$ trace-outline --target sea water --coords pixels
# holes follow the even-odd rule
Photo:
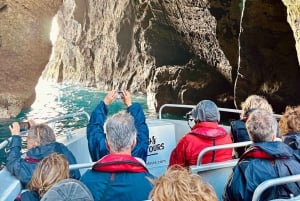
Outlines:
[[[16,118],[7,120],[1,120],[0,125],[0,142],[1,142],[11,136],[10,134],[9,125],[16,120],[18,122],[32,119],[39,123],[56,117],[82,111],[86,111],[89,115],[100,101],[105,97],[106,93],[93,88],[89,88],[71,85],[52,83],[42,80],[40,80],[36,87],[36,99],[30,108],[22,111]],[[66,129],[71,130],[87,126],[88,120],[83,116],[68,119],[55,124],[54,129],[55,133],[58,135],[64,134]],[[140,103],[147,117],[156,117],[156,112],[148,110],[146,96],[142,94],[137,95],[132,95],[132,102],[136,102]],[[118,111],[126,108],[122,100],[117,98],[112,104],[108,106],[110,115]],[[0,150],[0,164],[5,162],[5,154],[4,150]]]

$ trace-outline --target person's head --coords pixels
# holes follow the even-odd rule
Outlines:
[[[300,131],[300,106],[295,107],[287,106],[284,113],[281,117],[279,123],[280,133],[281,135],[285,135],[289,133],[295,132],[299,133]]]
[[[261,109],[257,109],[250,113],[247,121],[246,122],[246,127],[249,134],[251,140],[256,143],[257,142],[266,142],[275,140],[278,129],[278,125],[277,121],[273,115],[273,114],[265,110]]]
[[[64,179],[69,178],[69,164],[67,160],[64,155],[53,153],[41,160],[38,164],[28,185],[28,188],[33,191],[37,191],[40,197],[42,197],[45,193],[50,188],[56,183]]]
[[[272,107],[264,97],[256,95],[251,95],[246,98],[246,99],[241,105],[241,107],[242,111],[240,115],[241,119],[246,118],[248,117],[250,113],[256,109],[263,109],[269,112],[269,113],[273,113],[273,111]]]
[[[213,101],[209,100],[201,100],[191,112],[191,114],[195,122],[219,122],[220,120],[220,114],[219,110],[217,106]]]
[[[53,129],[46,124],[41,124],[33,126],[29,129],[27,139],[27,148],[30,149],[36,146],[43,145],[56,141],[56,137],[53,131]]]
[[[106,137],[108,149],[109,149],[111,153],[118,153],[123,152],[125,151],[130,153],[136,143],[136,133],[137,133],[132,115],[127,112],[123,111],[117,113],[108,119],[106,123]]]
[[[190,201],[217,201],[217,197],[216,194],[211,186],[203,181],[200,176],[196,174],[192,174],[186,169],[182,167],[178,166],[171,166],[162,176],[152,182],[155,184],[152,190],[149,195],[149,199],[156,201],[181,201],[185,200]]]

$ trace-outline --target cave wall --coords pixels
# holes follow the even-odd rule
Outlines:
[[[0,80],[1,85],[0,98],[0,114],[4,117],[14,116],[34,100],[34,87],[50,55],[51,47],[49,39],[49,25],[55,12],[59,29],[58,37],[53,45],[51,57],[43,73],[43,78],[59,82],[64,82],[99,88],[101,91],[122,88],[137,92],[147,93],[148,107],[156,109],[163,103],[174,103],[195,104],[202,99],[212,99],[221,107],[238,107],[247,96],[254,93],[266,96],[277,112],[281,112],[286,104],[296,105],[300,103],[299,94],[297,90],[299,74],[299,40],[299,2],[295,0],[246,0],[242,24],[242,30],[240,34],[240,21],[242,6],[242,0],[184,0],[180,1],[160,0],[128,0],[116,1],[94,0],[65,0],[58,11],[62,1],[8,1],[0,0],[0,53],[2,74]],[[240,37],[240,58],[239,55],[239,35]]]
[[[7,118],[16,116],[20,112],[22,108],[27,107],[34,101],[35,95],[35,86],[49,59],[51,51],[51,44],[49,38],[52,18],[58,10],[59,6],[62,4],[62,0],[41,0],[37,1],[33,0],[21,0],[15,1],[7,0],[0,0],[0,68],[1,72],[0,81],[0,118]]]
[[[243,31],[241,34],[241,61],[236,80],[235,93],[235,100],[238,104],[246,98],[250,94],[259,94],[265,96],[275,109],[275,111],[280,112],[284,110],[286,105],[296,105],[300,103],[299,83],[300,73],[299,63],[297,55],[297,46],[296,41],[299,41],[299,35],[296,33],[299,28],[295,17],[287,19],[294,8],[287,8],[282,1],[267,0],[263,1],[257,0],[246,1],[242,25]],[[295,21],[291,25],[288,21]]]

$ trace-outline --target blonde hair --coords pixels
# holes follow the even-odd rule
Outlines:
[[[28,185],[29,190],[34,191],[36,191],[39,195],[41,197],[46,193],[48,189],[61,180],[68,178],[69,178],[69,164],[67,160],[63,155],[55,153],[53,153],[46,157],[38,163],[38,164]]]
[[[256,109],[263,109],[270,113],[273,113],[273,111],[272,107],[264,97],[256,95],[251,95],[246,98],[246,99],[241,105],[242,113],[241,111],[240,117],[243,118],[247,118],[252,111]]]
[[[300,132],[300,106],[293,107],[289,106],[287,106],[284,113],[281,117],[279,121],[280,134],[283,135],[285,135],[292,132]]]
[[[153,180],[154,187],[150,193],[149,198],[155,201],[181,201],[185,200],[192,201],[217,201],[217,197],[214,191],[210,185],[202,181],[201,177],[196,174],[192,174],[186,169],[178,165],[174,165],[169,168],[162,176],[155,180]]]

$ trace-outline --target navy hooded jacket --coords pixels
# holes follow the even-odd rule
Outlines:
[[[70,164],[77,164],[76,160],[72,153],[64,144],[57,142],[50,143],[45,145],[38,146],[31,149],[27,152],[25,158],[22,157],[21,150],[21,136],[12,136],[12,140],[9,146],[9,151],[7,156],[7,160],[6,164],[7,170],[17,177],[24,186],[29,182],[38,163],[41,160],[52,153],[56,153],[63,154],[66,158]],[[80,179],[80,174],[79,169],[70,171],[70,176],[75,179]]]
[[[88,145],[90,154],[92,161],[96,161],[109,153],[105,143],[106,137],[104,130],[104,124],[107,117],[108,109],[104,102],[100,100],[100,102],[97,106],[93,111],[88,125],[87,126],[87,133]],[[137,141],[136,145],[132,151],[132,156],[142,158],[146,163],[147,155],[147,151],[149,143],[149,130],[145,120],[145,116],[142,108],[139,103],[134,103],[126,109],[133,116],[135,124],[135,128],[137,129]]]
[[[252,200],[253,193],[258,185],[264,181],[270,179],[282,177],[291,175],[300,174],[300,158],[289,146],[282,142],[275,141],[273,142],[268,142],[256,143],[250,146],[240,159],[238,163],[233,169],[233,173],[229,179],[223,195],[223,200],[227,201]],[[300,182],[295,183],[290,183],[269,188],[262,195],[261,200],[270,200],[276,198],[289,198],[291,193],[295,196],[300,194]]]

